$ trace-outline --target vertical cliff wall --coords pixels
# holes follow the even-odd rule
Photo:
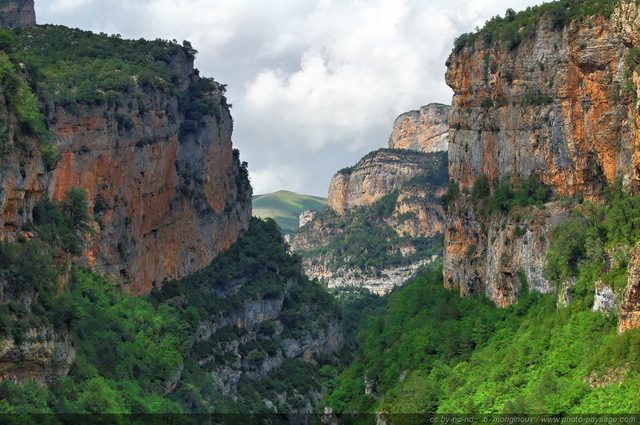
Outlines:
[[[36,17],[34,4],[34,0],[0,0],[0,26],[9,28],[27,25],[36,25]]]
[[[445,282],[448,287],[460,289],[461,293],[484,292],[501,306],[516,301],[522,283],[515,275],[522,274],[533,289],[547,291],[551,289],[542,275],[547,245],[542,239],[566,213],[558,205],[543,212],[520,211],[507,217],[480,217],[472,207],[471,192],[474,184],[481,175],[487,175],[489,183],[510,175],[512,181],[536,176],[560,195],[582,194],[591,199],[600,199],[607,182],[620,175],[636,190],[638,186],[636,147],[638,143],[637,120],[638,75],[628,64],[629,51],[637,44],[638,7],[634,3],[621,2],[609,19],[602,16],[583,16],[562,24],[549,13],[538,19],[529,34],[496,41],[486,32],[465,42],[459,39],[449,60],[446,81],[454,92],[450,122],[449,167],[451,178],[460,186],[461,196],[448,207],[445,236]],[[509,252],[496,261],[495,242],[501,240],[510,240]],[[513,237],[513,226],[523,226],[527,238]],[[520,33],[529,31],[522,26]]]
[[[129,41],[61,27],[46,26],[23,29],[18,42],[26,52],[22,58],[30,67],[41,62],[62,61],[58,66],[77,66],[79,71],[51,68],[37,75],[36,84],[40,92],[48,133],[60,157],[54,170],[45,170],[36,139],[13,140],[13,131],[20,128],[11,117],[4,121],[9,143],[2,145],[7,154],[0,159],[7,165],[1,171],[0,219],[6,234],[13,232],[30,220],[32,208],[45,190],[51,198],[59,201],[70,187],[85,189],[95,230],[80,261],[123,283],[125,291],[144,294],[165,280],[182,277],[207,265],[217,253],[231,245],[248,225],[251,214],[251,192],[245,164],[241,164],[231,141],[233,123],[222,85],[200,77],[194,66],[191,48],[163,42]],[[118,54],[118,49],[143,49],[150,54],[139,58]],[[147,74],[129,75],[110,67],[136,67],[140,61],[147,61],[135,71]],[[111,57],[90,51],[103,46]],[[72,72],[96,73],[92,77],[78,76]],[[74,87],[73,78],[80,79]],[[9,149],[14,144],[21,149]]]
[[[220,115],[206,117],[206,125],[196,134],[181,134],[177,99],[154,91],[143,91],[136,96],[126,96],[122,106],[110,105],[84,107],[77,113],[59,105],[55,106],[51,116],[52,128],[61,158],[49,187],[54,199],[60,199],[70,187],[87,188],[92,212],[99,225],[87,251],[88,262],[100,271],[126,282],[133,292],[148,292],[154,284],[194,272],[209,263],[215,254],[233,243],[242,229],[248,225],[251,191],[231,146],[232,120],[221,91],[217,89],[209,94]],[[197,80],[196,73],[186,76]]]

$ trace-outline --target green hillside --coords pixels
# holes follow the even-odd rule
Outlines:
[[[301,195],[293,192],[281,190],[276,192],[260,195],[253,196],[253,214],[258,217],[263,218],[273,218],[279,225],[283,234],[292,234],[298,229],[299,219],[299,215],[306,210],[314,210],[321,212],[325,210],[327,206],[327,198],[305,195]]]

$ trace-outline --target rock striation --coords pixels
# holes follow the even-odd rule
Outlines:
[[[28,25],[36,25],[36,17],[34,4],[34,0],[0,0],[0,26],[9,28]]]
[[[574,20],[559,28],[549,16],[543,15],[530,36],[524,37],[516,48],[503,41],[487,43],[479,37],[472,42],[457,46],[447,61],[446,83],[454,90],[450,119],[449,168],[451,177],[460,187],[462,200],[453,203],[447,212],[445,236],[445,284],[451,288],[458,288],[463,295],[483,291],[500,306],[516,302],[521,285],[513,274],[523,270],[531,287],[545,292],[552,289],[541,274],[547,244],[534,240],[538,246],[533,250],[532,245],[511,245],[507,256],[497,253],[489,255],[498,240],[514,241],[512,225],[526,223],[527,233],[545,236],[566,212],[556,206],[547,209],[546,217],[518,219],[513,215],[499,226],[495,218],[482,218],[475,214],[468,199],[473,185],[482,174],[490,181],[510,176],[512,180],[537,176],[557,194],[568,196],[579,194],[594,200],[601,199],[606,184],[620,174],[634,190],[638,190],[638,130],[637,102],[633,101],[633,91],[637,94],[639,77],[625,62],[631,48],[637,45],[639,10],[634,2],[620,2],[610,18],[592,16]],[[495,254],[505,262],[497,268]],[[488,253],[480,259],[478,253]]]
[[[340,215],[348,213],[351,209],[370,205],[392,192],[398,190],[402,185],[422,172],[425,158],[423,154],[403,149],[381,149],[365,155],[355,166],[341,170],[332,178],[328,191],[328,207]]]
[[[230,246],[248,225],[251,214],[251,190],[245,164],[240,164],[238,151],[233,149],[231,138],[233,123],[224,93],[224,86],[212,81],[211,88],[204,94],[210,110],[200,118],[197,130],[185,131],[186,118],[180,103],[201,79],[188,49],[174,49],[171,57],[165,59],[178,84],[179,90],[168,90],[149,84],[139,84],[116,93],[117,101],[89,103],[45,101],[46,125],[60,158],[55,168],[46,170],[37,138],[21,131],[15,117],[9,113],[4,97],[0,98],[0,114],[8,118],[2,122],[6,133],[5,154],[0,159],[0,234],[12,238],[31,219],[33,207],[43,194],[59,201],[71,187],[85,189],[95,229],[85,253],[79,261],[122,283],[124,290],[136,294],[147,293],[167,279],[180,278],[204,267],[222,250]]]
[[[433,103],[421,107],[420,110],[415,110],[404,113],[396,118],[388,144],[389,148],[396,149],[408,149],[415,150],[427,153],[430,152],[447,151],[448,147],[449,125],[449,119],[450,107],[447,105]]]
[[[206,266],[217,253],[231,245],[242,230],[247,228],[251,210],[251,189],[231,142],[232,120],[221,89],[217,87],[210,95],[220,115],[206,116],[204,128],[198,134],[181,134],[179,115],[177,98],[154,90],[142,90],[134,96],[125,94],[123,105],[101,105],[82,108],[79,115],[60,105],[55,105],[50,116],[51,127],[61,159],[47,188],[54,198],[61,199],[70,187],[86,188],[92,213],[99,225],[87,251],[87,262],[97,270],[124,283],[132,293],[146,293],[164,280],[182,277]],[[199,77],[187,57],[175,58],[178,66],[188,70],[182,77],[194,84]],[[123,118],[127,116],[128,126],[121,125]]]
[[[440,198],[446,191],[448,181],[446,152],[440,152],[427,154],[406,149],[381,149],[367,155],[353,167],[339,172],[332,180],[329,190],[329,210],[310,221],[296,233],[291,241],[291,248],[302,256],[305,273],[324,282],[330,288],[354,287],[363,288],[380,295],[386,293],[412,276],[419,267],[432,261],[431,245],[436,246],[436,239],[444,230],[444,210]]]

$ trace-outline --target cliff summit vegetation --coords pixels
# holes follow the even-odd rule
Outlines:
[[[590,1],[576,0],[559,0],[525,8],[525,10],[517,12],[510,8],[506,10],[504,17],[497,15],[488,20],[482,28],[478,28],[473,32],[462,34],[455,39],[452,54],[459,54],[464,47],[471,45],[480,39],[487,47],[497,42],[504,43],[509,50],[513,50],[518,47],[523,40],[532,36],[536,27],[543,16],[547,16],[551,21],[554,29],[560,30],[572,21],[587,16],[599,15],[609,17],[620,0],[594,0]]]

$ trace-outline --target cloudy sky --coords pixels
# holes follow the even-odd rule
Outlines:
[[[432,102],[450,103],[452,92],[444,83],[445,62],[456,36],[480,26],[493,15],[503,15],[508,7],[519,11],[542,0],[180,0],[35,0],[38,23],[58,24],[133,38],[189,40],[198,51],[196,66],[206,76],[228,85],[227,97],[233,105],[234,128],[233,143],[241,152],[241,159],[248,162],[254,193],[260,194],[283,189],[311,195],[326,196],[330,179],[337,170],[354,164],[367,152],[386,146],[393,122],[399,114]]]

